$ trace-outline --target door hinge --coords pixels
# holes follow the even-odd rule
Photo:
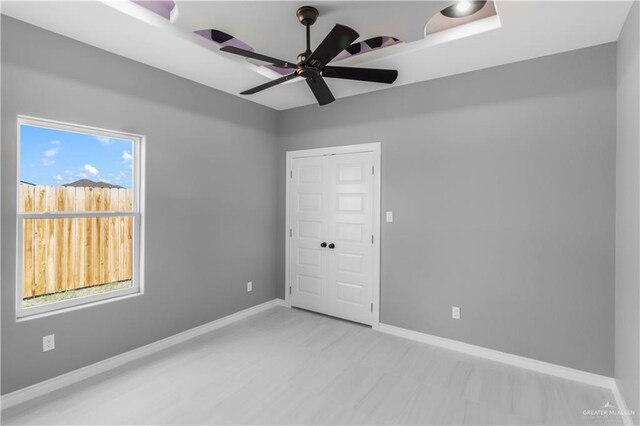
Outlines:
[[[373,312],[373,303],[371,303],[371,312]]]
[[[372,176],[374,173],[374,165],[372,165]]]
[[[290,229],[289,236],[292,237],[292,229]]]
[[[291,296],[292,292],[292,288],[290,285],[289,289],[289,293]]]
[[[371,238],[372,244],[374,244],[374,235],[372,235]]]
[[[293,172],[291,169],[290,174],[290,178],[294,177],[293,176]]]

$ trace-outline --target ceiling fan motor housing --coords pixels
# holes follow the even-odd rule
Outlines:
[[[320,76],[320,70],[317,69],[312,67],[301,67],[296,71],[299,76],[305,78],[314,78]]]

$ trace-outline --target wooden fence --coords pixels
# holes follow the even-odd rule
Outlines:
[[[111,217],[34,219],[23,219],[23,298],[26,298],[131,279],[132,263],[132,217],[128,216]],[[132,193],[130,189],[50,186],[37,186],[21,183],[18,208],[20,212],[130,211],[132,207]]]

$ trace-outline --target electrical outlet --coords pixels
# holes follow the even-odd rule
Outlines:
[[[46,352],[55,349],[55,336],[53,333],[52,335],[44,336],[42,342],[43,348],[43,352]]]
[[[386,222],[393,222],[393,213],[391,211],[387,211],[389,212],[386,212]]]
[[[460,307],[452,306],[452,318],[458,320],[459,320],[461,316],[461,312]]]
[[[252,281],[248,282],[247,283],[247,292],[251,292],[252,290]]]

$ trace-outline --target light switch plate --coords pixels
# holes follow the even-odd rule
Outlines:
[[[251,292],[252,290],[252,281],[248,282],[247,283],[247,292]]]
[[[386,214],[386,222],[393,222],[393,213],[391,211],[387,211]]]

